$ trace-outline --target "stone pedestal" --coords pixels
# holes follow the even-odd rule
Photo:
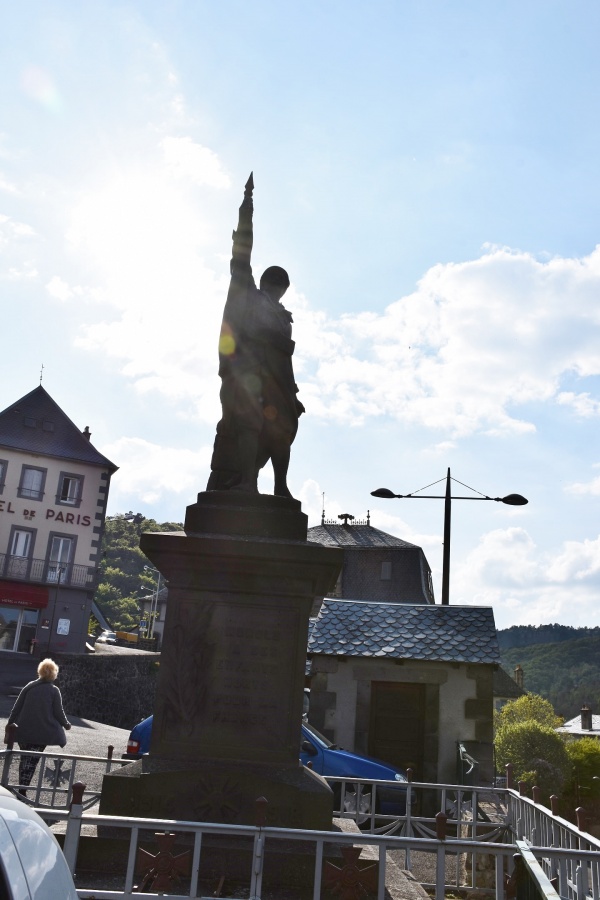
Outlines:
[[[184,533],[149,533],[142,535],[140,546],[169,582],[169,600],[164,632],[150,755],[104,778],[100,813],[254,824],[256,799],[263,795],[268,801],[267,824],[289,827],[330,828],[333,796],[324,781],[298,762],[309,615],[314,596],[324,596],[334,583],[342,563],[342,551],[306,541],[306,519],[297,501],[275,497],[216,491],[199,494],[197,504],[188,507]]]

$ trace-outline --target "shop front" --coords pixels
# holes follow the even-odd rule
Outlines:
[[[49,598],[48,589],[44,587],[17,583],[3,580],[0,584],[0,651],[14,651],[26,653],[32,653],[34,649],[40,611],[47,608]]]

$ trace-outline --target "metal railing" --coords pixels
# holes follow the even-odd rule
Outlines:
[[[497,900],[504,900],[506,879],[515,849],[511,844],[491,844],[439,838],[425,838],[279,828],[262,825],[248,826],[185,821],[161,820],[84,814],[82,806],[74,802],[69,814],[59,814],[60,820],[66,821],[64,852],[71,871],[77,871],[79,839],[83,827],[93,825],[100,829],[115,828],[129,833],[124,864],[119,874],[116,865],[112,867],[112,876],[121,882],[108,889],[99,885],[93,876],[80,875],[77,891],[79,897],[100,900],[112,898],[151,898],[162,890],[173,900],[215,897],[214,885],[200,879],[202,865],[215,851],[215,838],[246,838],[251,850],[245,874],[229,880],[228,897],[260,900],[263,896],[263,882],[273,877],[277,846],[289,861],[295,844],[302,844],[304,859],[309,846],[313,869],[309,873],[304,895],[320,900],[325,888],[332,889],[330,896],[349,883],[370,885],[377,900],[384,900],[386,893],[386,875],[391,853],[402,853],[407,857],[418,852],[435,855],[435,879],[422,885],[434,892],[436,900],[442,900],[446,891],[455,886],[445,884],[448,859],[452,863],[463,854],[482,854],[493,859],[494,882],[486,891]],[[155,835],[156,851],[140,850],[140,841],[147,841],[150,833]],[[481,885],[475,884],[462,886],[477,889]],[[356,847],[363,858],[357,860]],[[212,839],[206,849],[208,835]]]
[[[69,809],[73,801],[73,786],[78,782],[87,784],[82,802],[85,810],[95,805],[100,797],[103,776],[112,770],[128,764],[129,760],[113,759],[113,747],[109,745],[107,757],[80,756],[61,752],[56,753],[19,750],[10,747],[0,753],[1,774],[0,784],[23,799],[26,790],[26,802],[37,809],[57,811]],[[20,784],[19,771],[19,764],[22,757],[33,757],[39,760],[31,784],[26,785]]]
[[[386,896],[386,874],[398,852],[408,861],[419,854],[431,856],[434,860],[432,881],[420,880],[421,885],[440,900],[448,890],[456,891],[455,885],[448,884],[447,873],[460,859],[467,860],[465,871],[474,873],[461,884],[460,890],[474,890],[499,900],[516,896],[518,900],[573,898],[580,900],[597,900],[597,888],[582,875],[582,871],[598,864],[591,852],[572,849],[530,847],[527,843],[494,843],[447,838],[443,814],[438,819],[436,836],[429,838],[276,828],[265,825],[265,802],[257,812],[260,822],[253,826],[92,815],[86,814],[76,795],[70,813],[56,814],[66,825],[63,848],[71,871],[76,872],[81,831],[84,826],[95,826],[99,829],[116,829],[128,835],[122,853],[123,864],[111,866],[111,877],[119,883],[106,888],[106,878],[80,874],[77,889],[78,897],[99,900],[114,898],[149,898],[163,891],[173,900],[196,897],[204,900],[219,895],[206,877],[205,860],[210,861],[220,839],[245,838],[250,851],[244,872],[228,879],[228,897],[260,900],[264,896],[263,885],[269,878],[273,883],[278,845],[289,867],[295,843],[302,843],[305,863],[307,846],[312,864],[303,896],[316,900],[334,894],[347,884],[364,884],[378,900]],[[558,868],[557,891],[539,866],[540,857],[548,857]],[[529,880],[524,884],[515,865],[515,850],[523,859]],[[564,872],[571,870],[578,872],[573,890]],[[484,871],[472,863],[478,858],[487,862]],[[148,850],[148,839],[153,834],[156,845]]]
[[[352,865],[342,851],[356,845],[378,869],[370,872],[379,900],[385,896],[385,872],[393,863],[410,871],[423,869],[423,859],[431,859],[428,878],[421,874],[418,881],[439,900],[448,891],[476,890],[499,900],[505,900],[507,886],[516,890],[517,900],[556,899],[547,884],[564,900],[600,900],[600,841],[583,831],[583,818],[577,827],[544,807],[512,790],[447,784],[385,782],[338,778],[328,779],[339,802],[334,817],[355,820],[363,831],[351,833],[322,832],[266,827],[264,812],[257,826],[238,826],[181,821],[99,816],[88,812],[99,801],[102,777],[114,767],[129,764],[128,760],[113,760],[111,747],[107,758],[8,749],[1,752],[2,785],[16,792],[19,788],[18,762],[22,754],[41,758],[27,800],[41,815],[66,824],[64,851],[72,871],[76,871],[77,851],[82,825],[117,828],[129,837],[119,887],[87,881],[78,888],[79,897],[156,897],[142,888],[158,889],[152,878],[165,841],[174,842],[176,838],[162,835],[183,835],[187,845],[190,869],[180,886],[168,883],[168,895],[175,899],[198,896],[200,864],[204,835],[247,837],[252,850],[244,896],[262,900],[262,877],[269,867],[269,853],[280,841],[302,841],[311,848],[315,863],[310,896],[319,900],[325,879],[349,877],[344,868]],[[391,787],[406,797],[403,815],[384,815],[378,807],[378,791],[389,793]],[[146,841],[158,831],[158,854],[138,853],[140,840]],[[515,853],[523,857],[528,879],[519,886]],[[334,851],[333,869],[328,863],[332,846]],[[350,877],[363,877],[356,866]],[[155,862],[144,871],[143,860]],[[138,891],[132,892],[136,876]],[[440,811],[429,815],[427,808]]]
[[[509,825],[517,844],[525,840],[537,858],[547,878],[554,883],[558,883],[560,896],[569,900],[590,896],[595,900],[600,900],[600,840],[585,831],[585,815],[582,809],[577,810],[578,826],[557,815],[555,811],[511,790],[507,794],[507,813]]]
[[[64,586],[93,588],[95,583],[95,568],[90,566],[52,562],[45,560],[11,555],[4,553],[0,553],[0,576],[8,578],[33,582],[53,584]]]

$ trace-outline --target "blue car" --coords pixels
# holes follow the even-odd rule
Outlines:
[[[316,772],[326,778],[334,777],[379,780],[394,783],[377,786],[375,796],[375,812],[383,815],[402,816],[406,811],[406,788],[407,778],[405,772],[375,758],[345,750],[332,743],[312,726],[304,721],[302,728],[300,759],[304,765],[309,765]],[[342,783],[332,782],[335,800],[335,809],[339,810],[342,805],[344,812],[356,812],[356,788],[354,784],[345,785],[342,804]],[[372,792],[366,785],[360,792],[359,814],[356,819],[359,825],[369,826],[372,809]]]
[[[334,777],[381,780],[394,783],[377,786],[375,796],[375,812],[382,815],[401,816],[406,812],[406,776],[405,772],[374,758],[344,750],[332,743],[304,720],[301,726],[300,760],[305,765],[309,765],[313,771],[326,778]],[[137,759],[150,750],[153,717],[149,716],[134,727],[130,734],[124,759]],[[331,782],[335,799],[334,808],[338,811],[343,804],[345,812],[356,813],[357,802],[356,785],[350,784],[345,786],[342,803],[342,782]],[[357,823],[368,828],[372,809],[372,791],[366,787],[361,789]]]

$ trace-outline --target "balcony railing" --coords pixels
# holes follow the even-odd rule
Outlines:
[[[95,588],[95,568],[90,566],[78,565],[70,563],[61,563],[0,553],[0,577],[23,581],[73,587]]]

